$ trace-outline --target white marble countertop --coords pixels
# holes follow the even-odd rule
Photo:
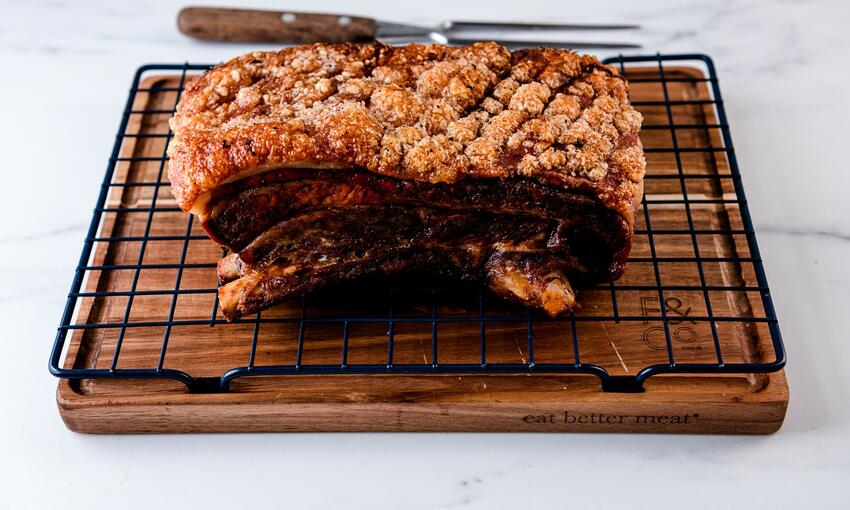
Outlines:
[[[268,505],[277,508],[492,508],[629,506],[789,508],[847,508],[850,473],[850,345],[844,320],[850,306],[850,226],[845,208],[850,188],[845,120],[850,116],[850,67],[844,63],[850,43],[850,7],[844,2],[646,1],[593,1],[573,13],[567,2],[544,0],[461,2],[456,1],[343,3],[330,0],[285,2],[292,9],[349,12],[404,21],[437,21],[441,18],[533,19],[640,22],[645,28],[634,36],[650,52],[704,52],[715,58],[751,209],[788,352],[791,402],[784,428],[770,437],[548,434],[310,434],[97,437],[68,433],[57,414],[54,397],[56,380],[47,373],[47,357],[115,133],[132,74],[139,65],[152,62],[217,62],[247,50],[245,46],[201,43],[183,38],[174,27],[178,6],[170,2],[50,1],[4,2],[0,19],[0,92],[3,120],[0,124],[0,167],[7,190],[0,202],[2,365],[3,388],[0,418],[0,508],[43,508],[61,502],[71,506],[141,508],[157,503],[176,508]],[[278,2],[254,0],[253,5],[281,6]]]

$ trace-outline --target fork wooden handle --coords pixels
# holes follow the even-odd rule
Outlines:
[[[212,41],[301,43],[322,42],[338,43],[343,42],[359,42],[373,40],[375,35],[375,20],[368,18],[341,15],[298,12],[194,7],[188,7],[181,10],[178,16],[178,27],[183,34],[193,38]]]

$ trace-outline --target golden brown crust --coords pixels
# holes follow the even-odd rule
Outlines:
[[[642,118],[628,103],[626,81],[594,57],[545,47],[512,52],[494,43],[479,43],[468,46],[414,45],[394,47],[377,44],[316,44],[269,52],[248,53],[210,70],[187,86],[170,125],[175,135],[169,146],[169,177],[180,208],[191,210],[197,199],[222,183],[266,167],[289,166],[361,167],[387,176],[431,182],[454,182],[467,178],[526,178],[595,195],[607,206],[620,212],[630,223],[640,197],[645,163],[637,135]]]

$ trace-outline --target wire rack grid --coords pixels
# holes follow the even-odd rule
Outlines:
[[[714,67],[707,55],[621,56],[606,60],[630,79],[633,105],[645,115],[642,137],[647,158],[646,193],[635,232],[636,244],[623,280],[583,290],[583,310],[552,320],[533,310],[501,302],[478,287],[467,285],[385,282],[355,283],[293,300],[286,313],[264,312],[228,324],[219,314],[215,285],[186,286],[188,272],[214,274],[215,258],[193,256],[194,243],[212,244],[198,229],[197,220],[168,202],[168,182],[164,178],[171,131],[128,131],[133,116],[171,116],[190,74],[208,69],[208,65],[147,65],[136,72],[51,353],[49,369],[57,377],[72,379],[150,378],[178,380],[195,392],[227,392],[236,378],[269,375],[326,374],[593,374],[600,379],[603,391],[643,392],[645,379],[660,374],[754,374],[780,370],[785,364],[785,353],[746,200]],[[227,360],[218,374],[194,374],[190,363],[169,364],[175,331],[189,338],[201,327],[238,338],[248,350],[245,358]],[[82,342],[93,333],[101,333],[99,362],[90,367],[64,363],[72,334]],[[159,336],[150,363],[127,366],[121,356],[138,331],[156,329]],[[380,327],[381,359],[357,360],[353,350],[357,329]],[[84,301],[121,300],[108,320],[93,321],[79,314]],[[306,361],[313,331],[324,331],[323,343],[336,345],[335,360]],[[633,339],[643,350],[630,356],[611,340],[612,353],[597,354],[613,330]],[[89,277],[121,273],[127,285],[121,288],[83,288]],[[103,235],[105,225],[120,215],[132,216],[137,227],[135,232]],[[155,140],[160,154],[121,155],[128,141]],[[403,356],[405,329],[417,328],[416,343],[422,351],[421,362]],[[110,193],[144,190],[151,198],[143,203],[109,203]],[[260,345],[267,335],[288,346],[293,356],[287,361]],[[173,286],[146,288],[147,274],[157,271],[171,271]],[[121,165],[146,164],[155,179],[137,180],[119,170]],[[94,262],[95,253],[123,242],[122,261]],[[138,107],[140,95],[168,94],[168,107]],[[142,77],[152,73],[178,73],[176,81],[145,87]],[[150,261],[152,244],[169,242],[174,259]],[[507,338],[520,352],[516,361],[502,355],[493,338]],[[182,306],[203,298],[207,316],[183,317]],[[161,233],[158,218],[169,214],[183,223],[176,233]],[[136,310],[144,299],[160,299],[156,312],[137,317]],[[682,72],[681,65],[697,63],[705,71],[700,74]],[[670,267],[690,267],[686,278]],[[616,370],[594,358],[615,360]],[[459,355],[458,342],[466,346],[468,357]],[[377,303],[367,310],[363,302]]]

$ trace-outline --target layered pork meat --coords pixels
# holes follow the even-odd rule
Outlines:
[[[489,181],[445,185],[388,178],[360,170],[282,169],[254,176],[220,188],[209,201],[202,225],[212,238],[232,252],[219,263],[221,308],[230,318],[258,311],[277,301],[340,280],[423,267],[462,278],[484,281],[495,292],[542,308],[554,315],[572,307],[575,299],[568,278],[595,281],[616,278],[622,272],[629,245],[629,227],[620,216],[590,197],[518,179],[509,182]]]

